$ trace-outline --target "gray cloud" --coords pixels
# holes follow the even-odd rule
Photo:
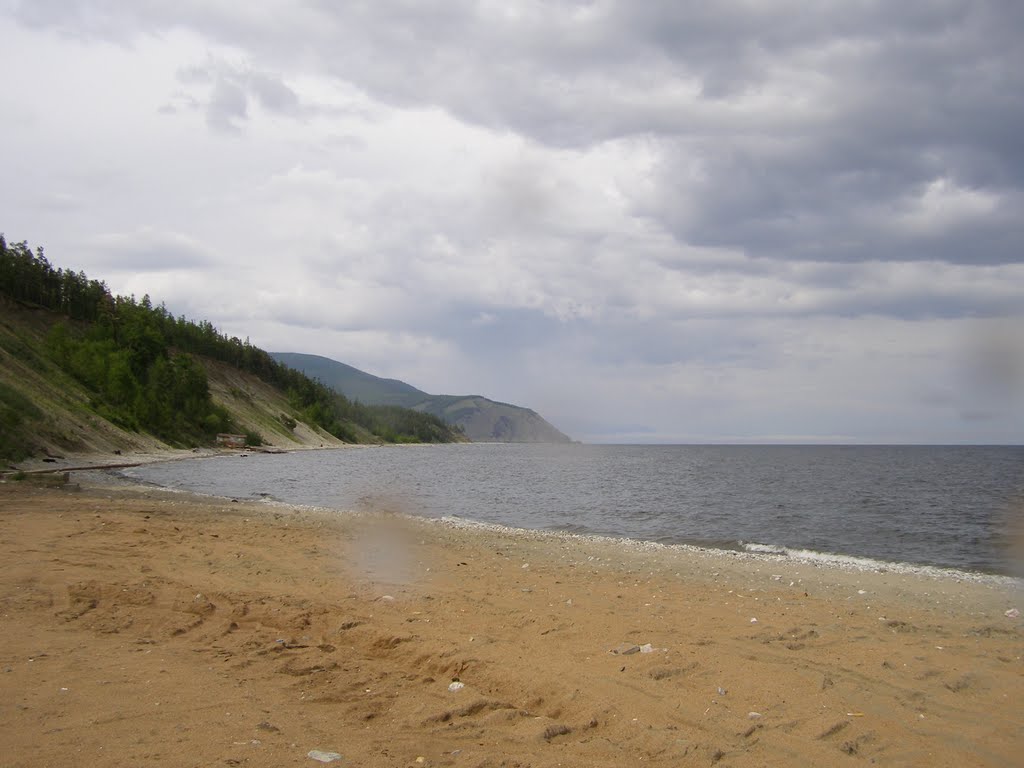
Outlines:
[[[457,2],[271,5],[264,11],[233,12],[225,3],[124,5],[111,0],[21,3],[21,19],[85,35],[118,36],[181,25],[245,49],[258,61],[288,70],[311,60],[333,75],[397,106],[437,105],[466,120],[497,129],[509,128],[546,145],[584,148],[616,137],[657,136],[656,199],[637,211],[657,218],[684,243],[738,248],[758,257],[831,261],[928,260],[982,264],[1011,263],[1019,258],[1024,180],[1024,51],[1019,44],[1024,6],[1011,0],[958,3],[917,2],[755,6],[745,3],[618,2],[493,6]],[[247,115],[247,99],[255,98],[267,110],[296,115],[300,100],[280,78],[255,70],[217,78],[205,108],[211,127],[237,128]],[[926,197],[936,183],[949,188],[946,201]],[[902,221],[930,202],[934,209],[918,211],[918,227]]]
[[[239,129],[239,123],[248,119],[248,101],[246,93],[238,84],[222,80],[214,84],[206,109],[206,118],[208,123],[212,128],[231,131]]]
[[[249,76],[249,84],[262,106],[269,111],[281,114],[293,115],[299,113],[300,103],[297,94],[281,80],[266,73],[258,72],[252,72]]]
[[[232,132],[240,130],[250,117],[249,105],[253,101],[269,113],[291,117],[299,117],[314,112],[317,108],[302,104],[297,94],[279,76],[247,66],[239,66],[223,60],[212,59],[201,65],[193,64],[178,70],[178,79],[184,89],[175,95],[176,101],[183,106],[200,109],[204,112],[207,124],[215,130]],[[163,111],[173,114],[177,110],[172,105]]]

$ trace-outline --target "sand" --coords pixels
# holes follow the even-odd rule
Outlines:
[[[0,483],[0,762],[5,766],[315,766],[311,751],[341,754],[334,766],[827,766],[842,765],[1019,766],[1024,754],[1024,627],[1004,612],[1021,604],[1018,586],[933,576],[819,567],[800,562],[424,522],[383,513],[341,514],[262,503],[240,503],[131,487],[44,488],[24,481]],[[648,645],[651,652],[611,653]]]

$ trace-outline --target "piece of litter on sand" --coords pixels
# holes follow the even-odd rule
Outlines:
[[[852,717],[864,717],[864,713],[862,712],[846,712],[847,716]]]
[[[1021,612],[1016,608],[1012,608],[1006,611],[1005,611],[1004,615],[1009,618],[1018,618]]]
[[[718,687],[717,689],[717,693],[722,696],[726,695],[727,691],[722,687]]]
[[[654,651],[652,644],[649,643],[639,646],[639,652],[644,654],[651,653]]]
[[[456,692],[464,688],[465,684],[460,681],[454,681],[448,685],[448,690],[451,692]]]
[[[761,713],[755,712],[754,713],[753,711],[748,713],[748,719],[755,720],[755,719],[759,719],[762,717]]]
[[[756,618],[751,618],[750,621],[750,623],[758,623],[758,619]]]
[[[342,759],[342,757],[339,753],[319,750],[312,750],[307,753],[307,757],[322,763],[330,763]]]
[[[631,655],[640,652],[641,650],[640,646],[634,644],[624,643],[609,651],[615,655]]]

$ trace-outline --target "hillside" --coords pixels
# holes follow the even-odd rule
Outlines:
[[[273,358],[320,381],[347,397],[369,405],[398,405],[436,416],[460,428],[471,441],[536,442],[554,443],[571,442],[571,438],[563,434],[534,411],[523,407],[497,402],[478,395],[431,395],[399,380],[377,377],[346,364],[321,356],[298,353],[271,352]]]
[[[173,447],[168,442],[143,431],[128,430],[99,415],[91,405],[96,396],[71,375],[64,371],[43,352],[47,335],[62,318],[42,308],[23,306],[0,295],[0,427],[0,454],[15,460],[27,455],[49,455],[156,451]],[[284,394],[253,375],[212,359],[198,358],[206,374],[213,403],[227,410],[232,426],[241,433],[258,433],[265,446],[281,449],[340,445],[344,442],[323,429],[300,420]],[[295,419],[295,427],[289,429],[282,414]]]
[[[154,307],[148,298],[112,296],[104,284],[75,271],[54,268],[39,249],[34,254],[25,243],[8,244],[0,234],[0,459],[10,461],[47,454],[127,451],[212,446],[218,433],[244,434],[250,446],[268,445],[278,448],[339,445],[344,442],[447,442],[466,438],[435,416],[393,406],[368,406],[351,401],[305,375],[273,360],[266,352],[235,337],[227,337],[211,325],[174,317],[162,306]]]

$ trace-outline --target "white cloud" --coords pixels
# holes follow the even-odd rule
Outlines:
[[[893,223],[900,229],[912,234],[937,235],[963,224],[987,218],[997,210],[999,199],[995,193],[984,190],[973,190],[957,185],[955,181],[945,177],[933,180],[924,185],[921,191],[906,202],[904,210],[898,212]]]

